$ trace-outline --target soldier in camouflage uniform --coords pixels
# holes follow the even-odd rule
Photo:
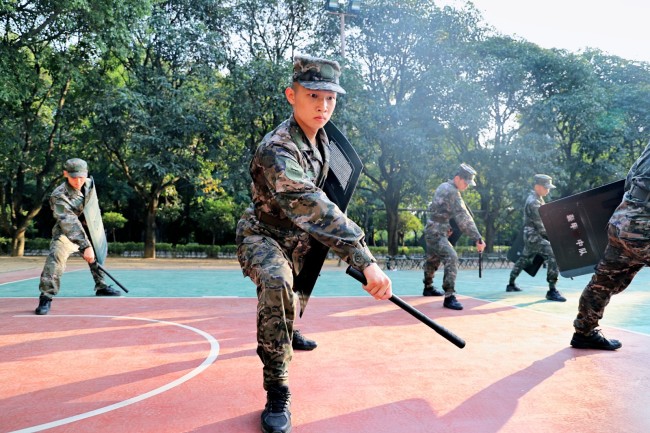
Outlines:
[[[67,261],[70,255],[80,251],[85,261],[89,263],[90,270],[95,282],[95,295],[100,296],[120,296],[120,292],[105,283],[103,276],[96,263],[94,250],[80,218],[83,212],[85,201],[92,183],[88,176],[87,162],[77,157],[66,161],[64,165],[63,176],[67,179],[53,191],[50,197],[50,205],[56,222],[53,228],[53,237],[40,279],[39,289],[41,293],[39,297],[39,305],[34,312],[39,315],[44,315],[48,313],[51,306],[52,298],[58,294],[60,287],[60,279],[65,269]]]
[[[445,296],[443,306],[455,310],[462,310],[464,306],[455,298],[455,281],[457,276],[459,260],[456,252],[448,239],[451,229],[450,220],[454,219],[460,230],[474,241],[479,252],[483,251],[485,245],[472,217],[461,196],[461,192],[466,190],[470,185],[475,186],[474,177],[477,173],[471,166],[462,163],[453,178],[441,184],[436,190],[432,201],[428,208],[429,217],[425,229],[425,236],[427,256],[424,266],[424,285],[423,296],[439,296],[443,294],[433,287],[433,281],[434,275],[441,262],[444,264],[443,288]]]
[[[285,96],[293,108],[293,114],[263,138],[250,163],[250,172],[252,179],[252,203],[238,222],[237,231],[238,258],[244,275],[250,277],[257,287],[257,352],[263,364],[263,385],[267,393],[267,402],[261,417],[262,431],[278,433],[291,431],[290,394],[288,384],[288,368],[293,354],[292,337],[298,297],[293,288],[294,277],[301,271],[304,258],[312,242],[322,242],[349,264],[362,271],[368,282],[364,289],[377,299],[387,299],[392,295],[390,279],[380,269],[365,243],[363,231],[327,198],[322,189],[329,165],[328,140],[323,127],[329,120],[335,107],[337,95],[345,93],[339,84],[340,68],[338,62],[298,55],[294,60],[293,84],[285,90]]]
[[[549,289],[546,294],[546,300],[565,302],[566,300],[556,288],[559,272],[553,251],[539,213],[539,208],[545,203],[544,199],[554,187],[551,176],[537,173],[534,177],[534,188],[527,198],[524,209],[524,248],[520,257],[515,264],[510,274],[509,282],[506,288],[506,292],[518,292],[522,289],[514,282],[524,268],[532,264],[537,255],[541,256],[547,264],[547,281],[549,285]]]
[[[639,270],[650,264],[650,144],[648,144],[627,174],[623,199],[610,218],[608,225],[608,244],[592,278],[581,294],[577,316],[573,323],[575,330],[570,345],[576,348],[615,350],[623,346],[619,340],[605,338],[597,327],[612,296],[621,292],[627,288]]]

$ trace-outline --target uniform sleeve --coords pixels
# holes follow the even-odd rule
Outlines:
[[[349,264],[361,270],[376,261],[365,244],[364,239],[364,234],[360,227],[347,217],[326,195],[323,191],[314,184],[304,171],[298,161],[296,156],[286,149],[279,146],[269,146],[264,149],[260,159],[263,169],[265,181],[274,199],[289,219],[298,227],[308,233],[315,239],[328,247]]]
[[[73,211],[70,203],[65,196],[53,196],[51,199],[51,205],[54,217],[57,221],[60,228],[63,234],[74,243],[78,245],[80,250],[84,250],[91,245],[88,239],[82,224],[78,217]]]
[[[452,213],[453,217],[461,231],[475,242],[482,238],[470,213],[459,192],[452,197]]]
[[[539,211],[541,204],[538,200],[532,200],[527,203],[528,213],[530,220],[531,224],[540,236],[547,239],[547,233],[540,216]]]

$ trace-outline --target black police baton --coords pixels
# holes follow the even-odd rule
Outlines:
[[[103,267],[103,265],[96,261],[92,264],[95,265],[105,274],[119,286],[124,292],[128,293],[129,291]]]
[[[400,298],[396,295],[392,295],[389,300],[419,320],[431,328],[446,339],[461,349],[465,347],[465,341],[441,325],[440,325]],[[368,283],[362,272],[355,268],[349,266],[346,271],[347,274],[351,276],[364,285]]]

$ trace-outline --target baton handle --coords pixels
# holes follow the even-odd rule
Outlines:
[[[461,349],[466,345],[465,341],[443,326],[437,323],[412,306],[394,294],[389,299],[389,300],[431,328],[443,337]],[[347,274],[351,276],[364,285],[368,283],[362,272],[355,268],[349,266],[346,271]]]

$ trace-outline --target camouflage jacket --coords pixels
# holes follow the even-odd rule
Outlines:
[[[617,228],[619,237],[623,239],[645,241],[650,240],[650,204],[647,202],[643,202],[629,195],[630,190],[634,185],[650,192],[650,144],[648,144],[642,153],[632,166],[627,175],[624,189],[625,191],[624,198],[613,214],[610,218],[609,223]]]
[[[523,229],[526,242],[549,244],[547,233],[540,216],[539,209],[545,202],[543,197],[539,195],[534,190],[532,190],[527,198],[524,208],[524,227]]]
[[[428,213],[429,217],[424,231],[429,235],[434,236],[447,236],[451,228],[449,221],[453,218],[462,232],[469,237],[475,242],[482,238],[468,209],[464,201],[461,196],[460,192],[454,184],[453,179],[441,184],[436,190],[433,199],[428,208]]]
[[[256,151],[250,164],[250,172],[252,179],[252,205],[247,209],[239,223],[237,237],[239,244],[243,237],[257,234],[279,238],[296,237],[298,241],[292,244],[281,238],[280,243],[289,257],[293,257],[294,270],[297,274],[300,270],[297,261],[309,251],[310,237],[301,237],[299,233],[306,233],[329,248],[348,263],[362,270],[375,261],[364,241],[364,234],[360,227],[347,217],[322,191],[328,168],[329,152],[327,145],[328,139],[324,130],[319,130],[316,138],[317,146],[311,145],[295,120],[293,115],[265,136]],[[291,222],[288,229],[277,231],[277,224],[259,221],[261,213],[281,222]]]
[[[49,200],[53,215],[56,221],[53,231],[53,237],[57,239],[60,235],[64,235],[71,241],[79,246],[80,250],[84,250],[91,245],[82,223],[79,217],[83,212],[85,201],[92,183],[91,178],[87,180],[81,191],[76,190],[69,185],[67,181],[57,187],[52,193]]]

